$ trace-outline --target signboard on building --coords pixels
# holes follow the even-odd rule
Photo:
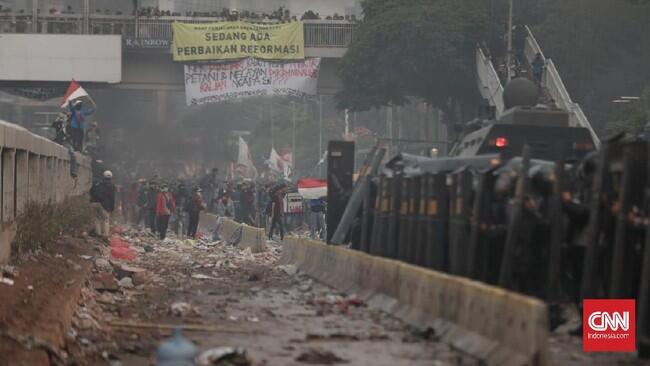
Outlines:
[[[124,45],[125,49],[133,51],[147,50],[151,50],[166,51],[170,50],[172,42],[169,39],[155,38],[125,37],[124,40]]]
[[[293,60],[304,59],[304,28],[302,22],[295,22],[272,24],[257,24],[238,21],[234,22],[200,23],[173,23],[173,61],[227,60],[251,57],[270,60]]]
[[[249,97],[279,95],[301,96],[316,95],[320,64],[320,58],[313,58],[298,62],[282,63],[275,63],[249,58],[244,60],[228,63],[185,65],[185,88],[187,105],[196,105],[226,101]]]

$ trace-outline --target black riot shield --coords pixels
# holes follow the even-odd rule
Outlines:
[[[469,249],[470,217],[472,208],[472,173],[468,170],[464,168],[450,175],[451,180],[450,193],[450,240],[449,252],[450,256],[449,261],[450,266],[449,273],[457,275],[466,275],[467,271],[467,256]]]
[[[500,287],[511,289],[514,285],[513,273],[516,259],[518,242],[520,235],[520,224],[522,220],[523,208],[524,200],[528,194],[530,181],[529,176],[530,160],[531,152],[529,147],[525,144],[522,155],[522,162],[514,198],[511,203],[511,213],[508,222],[507,233],[499,275],[499,279],[498,283]]]
[[[408,241],[408,214],[409,210],[408,208],[411,197],[411,193],[413,178],[405,177],[402,181],[400,193],[401,199],[399,205],[398,220],[397,218],[398,227],[397,260],[407,261],[408,252],[410,243]]]
[[[428,226],[433,225],[431,221],[431,216],[427,215],[427,206],[429,191],[429,183],[433,178],[432,174],[426,173],[419,177],[419,194],[417,198],[418,202],[417,215],[415,220],[416,224],[415,232],[414,263],[421,266],[426,266],[426,252],[427,234]]]
[[[426,267],[441,271],[448,271],[448,235],[449,213],[449,191],[446,182],[446,173],[434,173],[429,181],[427,192],[428,194],[426,213],[430,218],[431,225],[427,225],[425,259],[425,263]]]
[[[421,185],[421,176],[417,176],[412,178],[411,179],[408,206],[407,221],[406,232],[407,230],[406,240],[407,244],[406,261],[410,263],[417,264],[418,246],[417,240],[418,238],[417,232],[419,220],[420,193]]]
[[[476,173],[474,176],[475,184],[475,189],[470,222],[469,247],[467,258],[467,276],[471,278],[487,282],[488,280],[487,271],[489,263],[488,260],[490,254],[490,250],[486,236],[490,227],[490,205],[493,201],[492,200],[495,179],[492,168],[491,170]]]
[[[373,223],[373,229],[369,247],[370,251],[370,254],[382,256],[385,252],[385,247],[387,231],[387,223],[389,206],[388,193],[388,188],[390,185],[390,180],[385,175],[381,175],[379,178],[375,204],[375,213]]]

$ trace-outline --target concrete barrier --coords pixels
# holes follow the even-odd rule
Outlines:
[[[241,248],[250,248],[253,253],[258,253],[263,251],[265,247],[265,230],[262,228],[258,228],[239,223],[229,218],[222,218],[219,225],[219,217],[210,213],[201,213],[199,224],[199,229],[207,233],[212,231],[219,226],[219,236],[224,240],[229,240],[237,230],[241,229],[241,239],[237,245]]]
[[[0,264],[6,263],[10,256],[10,244],[16,233],[15,220],[27,203],[32,202],[44,203],[49,202],[60,202],[66,197],[86,194],[90,189],[92,181],[91,161],[89,157],[75,153],[75,158],[79,166],[77,177],[73,178],[70,174],[70,156],[67,149],[43,137],[36,135],[17,125],[0,120],[0,177],[2,177],[2,187],[0,191]]]
[[[456,348],[482,360],[488,365],[549,365],[547,345],[548,332],[547,307],[542,301],[464,278],[450,275],[340,247],[327,245],[321,242],[291,237],[283,242],[282,262],[296,264],[300,269],[316,279],[343,292],[357,294],[370,305],[395,315],[410,324],[434,329],[436,335]]]

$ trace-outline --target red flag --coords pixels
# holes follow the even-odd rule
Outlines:
[[[78,98],[85,96],[89,96],[87,92],[73,79],[70,84],[64,96],[63,101],[60,108],[65,108],[69,102]]]

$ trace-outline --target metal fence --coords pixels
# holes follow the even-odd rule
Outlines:
[[[142,17],[102,15],[91,15],[86,20],[82,14],[64,14],[39,17],[35,24],[31,14],[0,14],[0,33],[42,33],[65,34],[119,34],[125,37],[133,37],[159,39],[172,39],[172,22],[200,23],[215,22],[226,20],[221,18],[173,17]],[[353,37],[357,24],[346,21],[314,20],[304,20],[305,47],[342,48],[348,47]],[[275,23],[275,21],[262,21],[262,23]]]
[[[497,117],[500,117],[504,110],[503,91],[503,87],[496,71],[493,66],[492,61],[488,58],[480,47],[478,47],[476,53],[477,76],[479,85],[479,89],[483,98],[487,99],[490,104],[496,108]]]

